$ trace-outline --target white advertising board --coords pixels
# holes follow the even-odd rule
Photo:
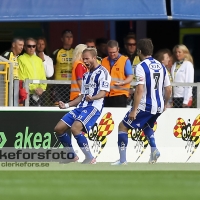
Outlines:
[[[154,126],[155,134],[154,132],[157,147],[161,154],[161,155],[157,162],[168,163],[200,163],[200,109],[193,108],[189,109],[185,108],[180,109],[168,108],[157,120],[157,125]],[[97,162],[113,162],[119,159],[118,144],[117,146],[118,136],[118,125],[124,117],[129,108],[104,108],[102,113],[98,120],[95,128],[90,131],[89,135],[86,135],[93,155],[97,157]],[[127,162],[148,162],[150,153],[150,146],[142,130],[131,137],[130,133],[129,136],[127,150]],[[38,115],[42,112],[47,112],[47,113],[56,111],[63,112],[63,116],[66,110],[62,110],[56,107],[51,108],[49,107],[44,108],[40,107],[36,108],[35,107],[23,108],[1,107],[1,111],[5,112],[14,111],[41,111]],[[72,136],[72,143],[79,157],[80,162],[84,160],[84,156],[77,144],[76,140]],[[52,137],[55,137],[53,133],[54,125],[47,129],[52,130]],[[38,130],[40,130],[41,123],[34,120],[37,122]],[[60,120],[56,118],[55,121],[55,125]],[[22,128],[27,124],[23,124]],[[3,112],[1,117],[4,117]],[[22,120],[20,123],[24,123]]]
[[[157,146],[161,154],[160,159],[159,157],[158,162],[164,162],[168,163],[173,162],[181,163],[179,162],[199,163],[200,161],[200,109],[168,109],[157,119],[157,127],[154,134]],[[102,117],[108,113],[111,113],[112,120],[108,118],[104,120],[104,123],[107,124],[107,130],[112,129],[112,124],[110,127],[109,123],[113,120],[114,124],[114,128],[110,134],[106,135],[107,132],[103,131],[100,133],[97,131],[96,135],[100,134],[104,133],[105,135],[103,140],[101,136],[98,140],[102,140],[105,145],[100,154],[98,155],[98,152],[102,143],[103,142],[97,140],[93,141],[88,139],[91,150],[94,156],[97,155],[97,162],[111,162],[115,161],[119,159],[118,144],[117,146],[118,136],[118,125],[125,115],[129,108],[104,108],[102,114],[97,122],[98,127],[104,130],[104,126],[103,129],[100,122]],[[134,140],[129,136],[127,150],[127,162],[148,162],[150,153],[150,146],[148,142],[144,136],[140,137],[135,137]],[[73,143],[75,150],[77,150],[80,161],[84,160],[84,156],[77,145],[76,141],[73,139]],[[146,148],[143,147],[147,144]],[[140,153],[144,150],[143,154]],[[142,131],[139,133],[143,134]],[[140,158],[137,160],[138,156]],[[107,138],[107,142],[105,142]]]

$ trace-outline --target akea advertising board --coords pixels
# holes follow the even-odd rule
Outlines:
[[[68,110],[61,110],[58,108],[50,108],[43,109],[43,108],[31,110],[25,109],[18,110],[14,108],[7,110],[4,108],[0,113],[1,124],[0,129],[0,149],[8,147],[13,147],[17,150],[22,149],[46,150],[51,149],[59,149],[63,148],[56,135],[54,128],[57,123]],[[187,162],[200,163],[200,109],[167,109],[157,120],[153,128],[156,143],[161,155],[157,162],[170,162],[174,163],[179,162]],[[102,113],[94,126],[88,133],[82,132],[87,138],[92,153],[98,162],[112,162],[119,159],[119,154],[117,142],[118,138],[118,125],[126,114],[129,108],[104,108]],[[150,146],[142,128],[138,124],[138,128],[128,131],[127,162],[148,162],[150,153]],[[80,162],[84,160],[84,156],[77,144],[76,141],[72,135],[72,144],[79,157]]]

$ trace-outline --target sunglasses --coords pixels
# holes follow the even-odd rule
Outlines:
[[[95,46],[87,46],[87,48],[95,48]]]
[[[35,48],[37,46],[35,45],[26,45],[28,49],[29,48]]]
[[[127,43],[128,46],[136,46],[136,43]]]

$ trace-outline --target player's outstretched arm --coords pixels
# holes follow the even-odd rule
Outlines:
[[[68,103],[64,103],[61,101],[59,101],[59,108],[61,109],[65,109],[71,107],[76,106],[81,102],[83,95],[78,96],[76,99],[75,99],[72,101]]]

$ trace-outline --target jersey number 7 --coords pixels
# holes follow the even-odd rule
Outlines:
[[[160,73],[153,73],[153,77],[155,80],[155,84],[154,89],[156,89],[157,91],[159,79],[160,77]]]

